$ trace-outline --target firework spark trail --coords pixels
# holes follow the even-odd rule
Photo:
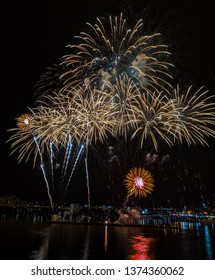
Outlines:
[[[60,182],[62,186],[66,175],[68,164],[70,157],[73,144],[71,142],[71,136],[69,133],[69,139],[67,143],[67,146],[65,154],[62,168],[61,172],[60,181]]]
[[[91,206],[90,197],[90,193],[89,178],[88,165],[88,161],[86,156],[85,158],[85,163],[86,177],[87,184],[88,198],[88,206],[89,210]]]
[[[40,157],[41,161],[41,167],[45,181],[47,189],[48,196],[50,201],[51,209],[52,207],[52,211],[54,214],[54,207],[51,194],[50,191],[50,189],[46,174],[44,168],[43,159],[41,151],[37,140],[35,136],[34,135],[34,140],[36,144]]]
[[[86,143],[86,149],[85,160],[85,164],[86,178],[86,182],[88,194],[88,206],[89,210],[91,206],[90,199],[90,190],[89,179],[88,164],[88,151],[89,145],[88,147],[89,141],[88,143],[88,138],[87,136]],[[87,123],[88,125],[88,122]]]
[[[122,204],[122,208],[126,208],[127,204],[129,200],[130,196],[132,196],[134,191],[134,187],[132,192],[132,189],[126,196]]]
[[[68,165],[70,158],[71,153],[73,145],[74,144],[70,142],[69,144],[69,148],[67,157],[65,165],[65,169],[64,167],[65,171],[63,175],[63,178],[65,178],[68,167]]]
[[[54,154],[53,151],[53,144],[54,143],[50,142],[50,155],[51,169],[52,184],[52,189],[54,189],[54,174],[53,159]]]
[[[68,180],[65,188],[65,191],[64,194],[67,190],[70,182],[75,169],[78,161],[80,157],[82,151],[84,147],[83,143],[80,148],[77,156],[72,169]]]

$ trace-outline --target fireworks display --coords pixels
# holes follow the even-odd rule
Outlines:
[[[144,197],[144,199],[147,195],[152,193],[154,186],[154,180],[152,174],[147,170],[143,168],[139,167],[135,167],[131,169],[130,169],[128,173],[126,174],[124,182],[125,182],[125,187],[126,187],[128,191],[128,196],[133,195],[136,197]]]
[[[150,94],[148,91],[141,99],[136,101],[134,112],[134,118],[132,122],[135,128],[131,138],[140,137],[140,146],[142,147],[146,139],[150,138],[156,151],[158,149],[158,145],[159,139],[161,139],[170,146],[174,145],[173,144],[173,136],[175,132],[172,128],[172,121],[174,118],[175,113],[171,105],[171,101],[164,95],[160,94]]]
[[[59,59],[59,63],[54,63],[47,67],[45,72],[40,76],[35,85],[35,90],[33,94],[33,96],[37,99],[35,100],[40,100],[47,96],[52,95],[50,96],[55,95],[55,93],[60,91],[62,88],[64,84],[64,80],[62,77],[60,80],[61,75],[66,72],[66,67],[61,63],[63,59]]]
[[[202,87],[195,91],[191,85],[188,89],[181,92],[180,93],[179,86],[173,91],[173,95],[171,99],[172,105],[173,103],[174,117],[173,124],[171,124],[171,128],[175,131],[175,137],[181,142],[186,142],[189,146],[195,144],[199,142],[203,145],[208,145],[207,141],[205,137],[215,137],[215,132],[213,128],[215,124],[215,109],[214,96],[207,96],[208,91],[207,91]]]
[[[34,108],[29,109],[30,113],[23,114],[17,118],[16,128],[9,129],[13,134],[8,140],[11,144],[12,153],[18,152],[18,162],[24,159],[28,160],[33,153],[34,157],[34,165],[38,157],[41,162],[41,168],[45,164],[44,159],[49,160],[52,177],[49,183],[43,168],[44,177],[47,185],[49,197],[52,202],[51,193],[57,180],[54,176],[54,162],[60,153],[64,153],[60,175],[59,194],[67,191],[74,171],[81,157],[85,154],[85,166],[87,179],[88,197],[88,206],[90,206],[90,201],[88,159],[89,147],[101,144],[109,146],[109,141],[114,139],[115,143],[123,139],[124,143],[133,143],[139,149],[147,150],[147,142],[157,153],[161,143],[171,147],[178,143],[190,146],[197,144],[208,145],[209,136],[215,138],[214,126],[215,122],[215,106],[214,97],[202,87],[196,90],[191,86],[187,89],[174,88],[171,83],[172,78],[171,71],[172,66],[171,56],[166,45],[161,42],[161,33],[149,34],[145,33],[142,19],[138,20],[132,28],[121,15],[107,18],[97,18],[96,23],[87,23],[88,29],[74,37],[74,43],[69,45],[70,53],[65,55],[59,60],[59,64],[54,64],[40,77],[35,94],[36,99]],[[129,196],[144,198],[154,190],[154,180],[152,174],[144,168],[134,167],[126,175],[125,184]],[[123,166],[119,162],[118,169]]]
[[[19,162],[25,158],[26,158],[26,162],[28,160],[30,156],[35,150],[35,145],[33,137],[34,126],[34,122],[35,123],[33,114],[23,114],[19,116],[16,120],[17,120],[16,125],[18,125],[14,128],[8,130],[14,133],[13,134],[9,139],[8,141],[13,143],[11,145],[12,153],[18,151],[19,155],[18,158],[18,162]],[[38,151],[36,149],[35,159],[36,159]]]
[[[87,23],[90,32],[82,32],[74,38],[80,43],[68,45],[71,52],[63,57],[62,65],[71,68],[62,75],[66,80],[65,87],[68,88],[77,84],[90,84],[96,87],[102,87],[105,82],[115,83],[118,78],[123,78],[125,74],[130,78],[141,88],[145,90],[158,91],[162,90],[167,91],[172,86],[168,81],[172,78],[169,69],[174,66],[170,63],[170,54],[167,50],[167,46],[159,42],[161,34],[144,34],[143,27],[143,22],[141,18],[133,27],[128,26],[127,22],[122,15],[106,18],[97,18],[95,24]]]
[[[23,114],[17,118],[17,127],[22,131],[28,131],[30,130],[32,126],[33,116],[30,114]]]

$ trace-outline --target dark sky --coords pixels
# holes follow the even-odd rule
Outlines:
[[[92,21],[99,16],[110,15],[118,15],[122,12],[126,15],[134,18],[145,18],[147,29],[152,31],[161,32],[172,53],[177,70],[178,78],[190,85],[205,86],[213,95],[215,91],[215,68],[214,45],[215,23],[214,15],[215,7],[215,2],[211,0],[198,1],[194,0],[183,1],[171,0],[163,0],[147,1],[141,0],[119,1],[113,0],[103,1],[99,0],[85,1],[59,0],[33,0],[29,1],[3,0],[1,4],[1,17],[3,21],[1,25],[1,43],[3,47],[1,54],[3,65],[2,69],[3,73],[1,97],[1,139],[0,146],[2,159],[1,164],[1,178],[0,195],[14,194],[26,200],[39,200],[46,196],[46,191],[44,183],[38,170],[33,169],[31,164],[22,162],[18,165],[16,154],[9,157],[10,151],[9,144],[5,143],[10,134],[6,130],[15,126],[15,118],[26,111],[34,103],[33,95],[34,85],[47,66],[56,61],[65,53],[65,45],[70,44],[74,36],[85,28],[85,22]],[[202,158],[203,164],[208,167],[205,176],[209,176],[211,182],[215,179],[213,174],[214,152],[207,149],[205,153],[205,158]],[[193,152],[193,161],[197,161]]]

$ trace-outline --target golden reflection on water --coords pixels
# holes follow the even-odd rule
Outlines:
[[[105,229],[104,243],[104,251],[107,252],[108,240],[108,228],[106,224]]]

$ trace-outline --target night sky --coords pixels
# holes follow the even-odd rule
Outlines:
[[[10,156],[10,145],[6,142],[11,134],[6,130],[15,127],[15,118],[28,111],[26,107],[32,107],[34,100],[33,95],[35,83],[51,63],[55,63],[66,51],[64,47],[72,42],[73,36],[84,30],[86,22],[92,22],[97,16],[118,15],[122,12],[126,16],[132,16],[134,20],[141,18],[145,19],[147,31],[152,32],[160,32],[172,55],[176,70],[176,79],[183,84],[200,86],[205,86],[211,93],[215,95],[215,70],[214,39],[215,21],[214,16],[215,4],[213,0],[198,1],[192,0],[185,1],[169,0],[146,1],[142,0],[119,1],[113,0],[103,1],[99,0],[85,1],[77,1],[67,0],[38,0],[26,1],[4,0],[1,5],[1,14],[3,18],[1,34],[1,42],[3,49],[1,56],[3,63],[3,88],[1,92],[1,137],[0,141],[1,157],[1,177],[0,196],[7,195],[16,195],[20,198],[29,201],[43,201],[47,199],[46,189],[43,178],[38,166],[33,169],[31,162],[26,162],[17,163],[17,154]],[[173,169],[179,169],[186,173],[186,168],[190,173],[185,179],[186,181],[192,172],[201,173],[197,180],[201,180],[208,190],[208,196],[212,195],[215,188],[214,182],[215,178],[214,166],[215,160],[214,141],[210,140],[211,148],[193,147],[191,149],[181,146],[162,154],[171,154],[171,165]],[[172,183],[177,174],[168,167],[172,177]],[[174,188],[173,184],[168,188]]]

